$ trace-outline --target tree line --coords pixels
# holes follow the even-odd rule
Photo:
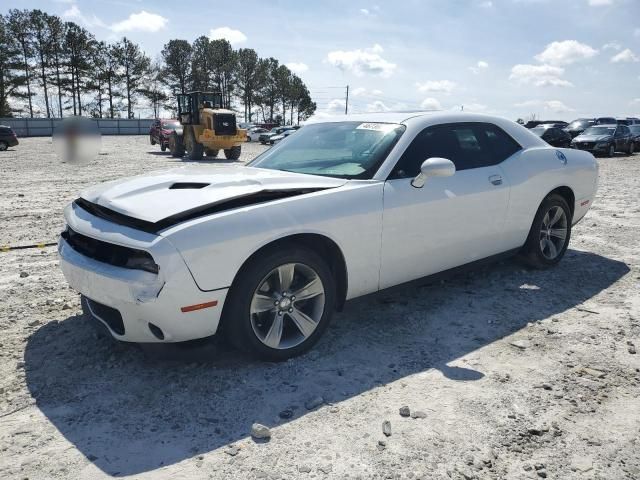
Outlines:
[[[73,22],[68,22],[39,10],[13,10],[0,17],[0,117],[15,116],[58,118],[71,115],[81,115],[99,118],[134,118],[141,108],[151,108],[154,117],[160,116],[162,110],[176,111],[176,95],[194,90],[222,92],[224,108],[244,110],[244,120],[283,123],[295,123],[312,116],[316,107],[303,80],[275,58],[260,58],[255,50],[248,48],[234,49],[228,41],[201,36],[191,43],[186,40],[172,39],[165,44],[160,56],[152,61],[137,44],[124,37],[119,41],[111,43],[97,40],[91,32]]]

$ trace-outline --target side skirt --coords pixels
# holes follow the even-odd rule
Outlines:
[[[521,247],[478,260],[456,267],[423,277],[386,288],[369,294],[347,300],[347,302],[358,299],[372,297],[383,294],[387,294],[402,290],[428,285],[447,279],[460,274],[476,270],[484,266],[493,264],[499,261],[513,257],[521,251]]]

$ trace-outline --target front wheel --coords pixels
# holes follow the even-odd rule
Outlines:
[[[564,198],[557,194],[550,194],[542,203],[537,212],[530,230],[529,235],[521,253],[525,261],[531,266],[537,268],[546,268],[556,265],[563,257],[569,244],[572,222],[572,214],[568,204]]]
[[[236,347],[262,359],[280,361],[299,355],[307,351],[317,342],[329,323],[335,306],[335,283],[330,270],[325,261],[313,251],[304,247],[290,246],[268,252],[253,260],[241,270],[232,286],[224,308],[223,319],[223,328],[231,343]]]
[[[150,136],[150,143],[152,146],[156,144],[156,142],[152,136]]]
[[[237,160],[240,158],[241,152],[241,146],[234,146],[233,148],[227,149],[224,150],[225,156],[228,159],[233,160]]]
[[[167,150],[167,146],[166,143],[162,143],[161,146],[161,151],[164,152]]]
[[[172,157],[177,158],[181,158],[184,156],[185,152],[184,144],[181,136],[175,133],[173,133],[169,139],[169,147]]]

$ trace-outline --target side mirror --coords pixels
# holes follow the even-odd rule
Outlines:
[[[411,185],[416,188],[422,188],[424,185],[428,177],[448,177],[454,175],[456,169],[454,163],[450,160],[443,158],[433,157],[424,161],[421,166],[420,173],[412,180]]]

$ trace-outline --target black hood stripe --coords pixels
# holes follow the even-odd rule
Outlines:
[[[235,198],[210,204],[201,205],[153,222],[142,220],[123,214],[81,198],[76,199],[73,204],[95,216],[117,224],[154,234],[170,227],[189,220],[243,207],[265,203],[285,198],[302,195],[335,187],[298,189],[284,190],[266,190]]]

